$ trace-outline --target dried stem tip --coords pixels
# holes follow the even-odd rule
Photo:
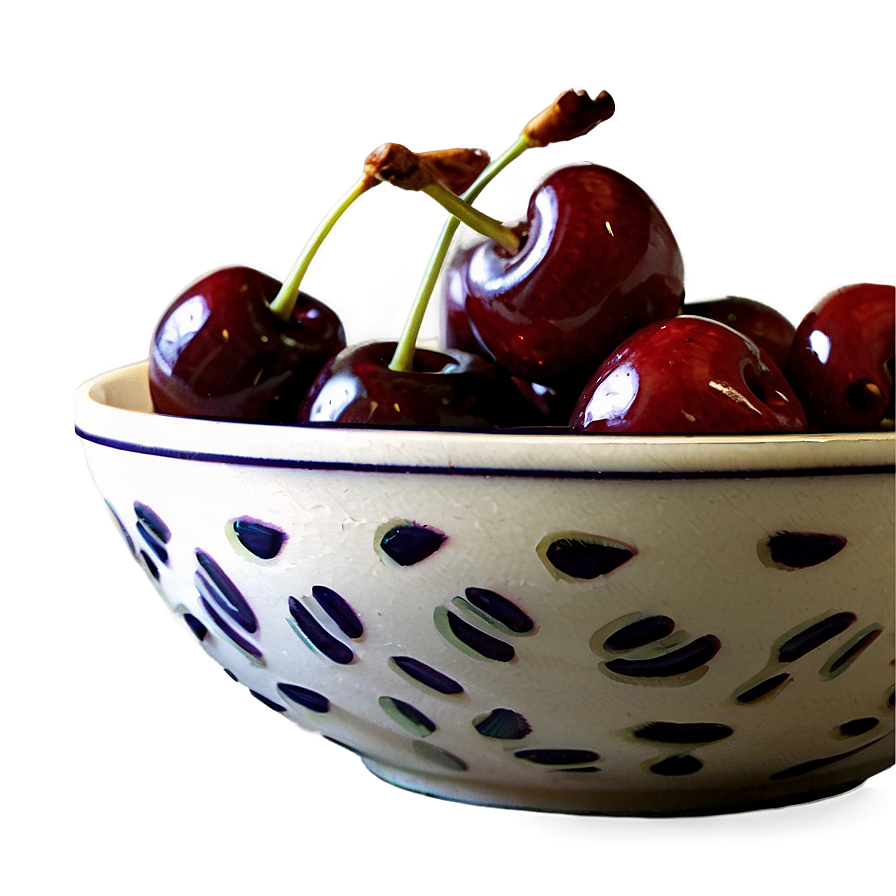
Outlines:
[[[534,117],[521,132],[530,147],[542,147],[552,143],[571,140],[587,133],[599,123],[608,119],[614,114],[615,104],[611,96],[603,90],[593,101],[586,92],[569,89],[560,95],[553,104]]]
[[[368,155],[364,167],[364,178],[375,181],[384,181],[403,189],[418,191],[439,181],[455,194],[463,193],[487,166],[490,160],[488,154],[482,150],[461,148],[416,153],[401,144],[385,143]]]
[[[464,193],[474,182],[490,163],[490,156],[485,150],[470,148],[453,148],[449,149],[423,152],[418,154],[434,172],[436,176],[449,190],[458,195]]]

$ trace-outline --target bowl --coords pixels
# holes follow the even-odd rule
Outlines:
[[[151,413],[145,362],[98,376],[78,389],[74,418],[93,480],[127,546],[164,602],[206,652],[267,707],[359,755],[366,767],[389,783],[434,796],[479,804],[562,812],[655,816],[715,813],[798,803],[843,792],[893,764],[894,694],[894,433],[697,437],[641,437],[305,428],[165,417]]]

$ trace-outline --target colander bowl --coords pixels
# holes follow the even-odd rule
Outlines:
[[[193,632],[198,644],[266,707],[356,753],[373,773],[394,784],[434,796],[488,805],[563,812],[638,815],[705,814],[795,803],[843,792],[894,763],[894,438],[892,433],[698,437],[630,437],[286,427],[167,417],[151,413],[145,362],[98,376],[78,389],[74,418],[92,477],[127,547],[173,615]]]

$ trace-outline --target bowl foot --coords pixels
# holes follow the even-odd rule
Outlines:
[[[555,790],[514,787],[499,782],[467,779],[456,775],[427,773],[395,766],[363,755],[360,760],[376,776],[387,783],[428,796],[493,807],[581,815],[660,817],[724,815],[784,808],[841,795],[861,786],[871,777],[885,770],[892,763],[850,769],[848,775],[839,777],[827,775],[787,786],[774,782],[762,786],[726,789],[723,793],[717,790],[657,791],[590,790]]]

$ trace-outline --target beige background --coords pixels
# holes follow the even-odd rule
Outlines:
[[[840,892],[867,881],[886,861],[896,802],[896,779],[890,771],[848,795],[814,805],[711,819],[654,821],[536,815],[448,804],[405,793],[374,780],[354,757],[289,725],[241,693],[174,624],[118,541],[94,492],[71,428],[71,393],[89,375],[144,357],[154,320],[180,288],[212,267],[243,262],[282,277],[314,225],[355,178],[365,153],[389,139],[421,149],[467,144],[500,151],[526,120],[566,87],[611,91],[619,108],[615,118],[579,142],[529,153],[486,192],[480,205],[498,218],[517,217],[543,171],[583,157],[619,168],[651,192],[680,238],[692,300],[735,292],[774,304],[796,321],[825,291],[858,279],[894,283],[890,4],[857,0],[846,7],[779,1],[734,5],[697,2],[517,5],[458,1],[432,14],[405,0],[383,5],[179,1],[137,5],[85,0],[11,5],[0,16],[3,307],[5,407],[3,647],[4,712],[3,873],[15,894],[64,892],[88,881],[93,893],[288,892],[327,886],[358,892],[375,885],[437,893],[484,889],[539,894],[576,886],[688,893],[704,886]],[[425,200],[382,188],[342,220],[305,284],[344,315],[350,340],[397,334],[443,216]]]

